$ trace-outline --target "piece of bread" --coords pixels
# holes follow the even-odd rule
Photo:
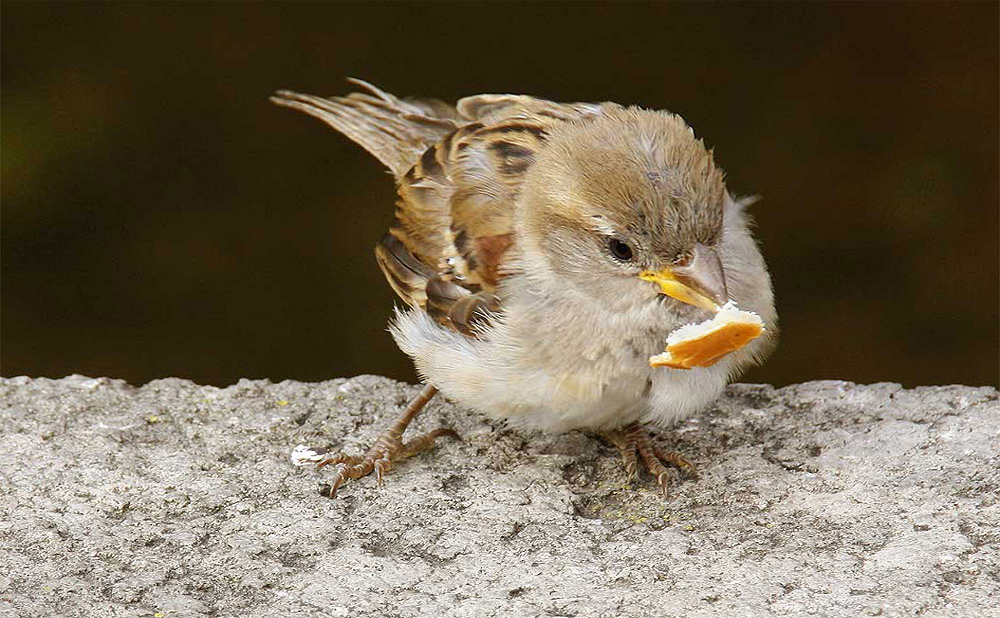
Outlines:
[[[653,367],[665,366],[682,369],[711,366],[726,355],[743,347],[748,343],[762,334],[765,330],[762,319],[755,313],[738,309],[733,302],[729,302],[711,319],[700,323],[684,325],[668,335],[666,352],[649,357],[649,364]]]

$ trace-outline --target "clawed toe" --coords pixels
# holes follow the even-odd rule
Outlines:
[[[345,464],[352,465],[360,463],[362,459],[361,457],[348,455],[340,452],[339,452],[326,456],[315,464],[317,469],[321,469],[327,465],[336,464]]]
[[[695,465],[685,458],[681,453],[674,451],[663,451],[655,446],[653,448],[655,456],[661,461],[669,463],[674,466],[683,473],[696,480],[699,476],[698,471]]]
[[[381,487],[384,484],[383,475],[391,469],[392,465],[391,459],[385,455],[383,457],[375,461],[373,465],[374,468],[376,484]]]

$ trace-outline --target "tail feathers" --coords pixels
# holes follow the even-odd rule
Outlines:
[[[343,97],[324,98],[285,90],[279,91],[270,99],[273,103],[301,111],[323,121],[363,147],[399,177],[406,173],[424,151],[457,128],[454,108],[438,101],[404,101],[361,80],[351,79],[347,81],[366,89],[367,93],[356,92]]]

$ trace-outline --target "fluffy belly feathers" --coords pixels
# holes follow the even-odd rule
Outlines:
[[[544,366],[539,359],[526,356],[517,346],[492,338],[470,339],[440,326],[418,309],[397,313],[391,332],[402,350],[413,358],[420,374],[453,400],[493,417],[503,419],[516,426],[551,431],[563,431],[581,428],[597,429],[617,427],[639,420],[665,425],[685,417],[703,407],[720,393],[726,382],[728,363],[693,370],[651,369],[641,355],[630,358],[579,364],[571,368]]]

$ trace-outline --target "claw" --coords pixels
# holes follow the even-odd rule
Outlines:
[[[335,475],[331,483],[329,494],[330,499],[336,496],[337,489],[345,483],[347,479],[347,464],[339,463],[337,466]]]
[[[668,494],[668,490],[670,485],[669,472],[662,472],[657,478],[658,483],[665,498]]]
[[[384,456],[374,462],[374,468],[376,483],[378,486],[382,486],[384,482],[383,479],[383,475],[391,469],[391,461],[388,456]]]

